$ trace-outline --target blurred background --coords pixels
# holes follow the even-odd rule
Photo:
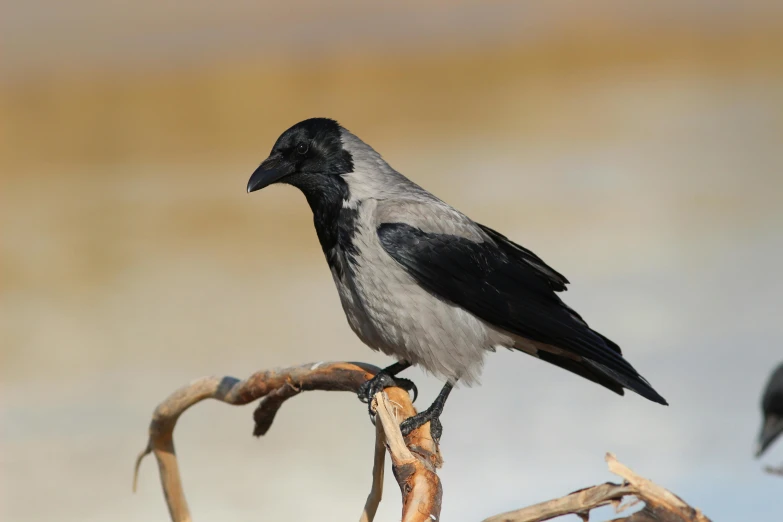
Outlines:
[[[167,521],[154,461],[144,462],[137,495],[130,492],[133,459],[145,444],[148,421],[155,405],[178,386],[206,373],[245,377],[257,370],[321,360],[361,360],[385,366],[392,361],[363,347],[347,326],[302,195],[281,186],[247,196],[246,180],[283,130],[308,116],[331,116],[378,149],[391,165],[471,216],[532,249],[573,282],[566,298],[594,327],[622,345],[627,357],[671,403],[666,409],[629,394],[624,398],[517,352],[489,356],[481,387],[454,392],[444,415],[444,520],[473,521],[611,479],[602,457],[609,450],[637,472],[668,487],[717,521],[773,520],[783,511],[783,480],[763,473],[763,465],[783,462],[783,444],[774,445],[762,461],[753,460],[761,391],[773,367],[783,359],[783,281],[783,5],[779,2],[567,2],[301,2],[37,1],[2,0],[0,22],[0,518],[4,521]],[[374,430],[355,396],[312,393],[283,407],[268,437],[252,439],[252,409],[203,403],[183,416],[176,434],[185,487],[196,520],[350,520],[358,517],[369,487]],[[378,520],[398,520],[400,499],[390,472]],[[417,371],[409,371],[429,405],[442,383]]]

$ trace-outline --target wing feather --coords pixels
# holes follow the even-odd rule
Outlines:
[[[563,289],[567,280],[530,251],[512,243],[498,233],[482,227],[491,240],[477,241],[466,237],[426,231],[406,223],[380,223],[377,232],[382,247],[394,259],[425,289],[439,298],[462,307],[490,324],[530,340],[558,347],[577,356],[577,363],[548,361],[616,391],[619,386],[628,388],[655,402],[666,403],[621,355],[619,347],[593,330],[556,295],[555,291]]]

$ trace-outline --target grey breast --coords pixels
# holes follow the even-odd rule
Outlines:
[[[358,211],[353,243],[357,253],[351,267],[341,278],[333,274],[350,326],[367,345],[388,355],[419,365],[436,376],[452,381],[459,380],[469,385],[478,381],[485,352],[498,345],[511,346],[514,342],[462,308],[444,301],[421,288],[383,249],[377,236],[377,227],[382,223],[407,223],[428,232],[444,233],[481,241],[486,239],[474,223],[451,207],[431,196],[415,193],[416,198],[399,198],[379,200],[371,198],[352,203]]]

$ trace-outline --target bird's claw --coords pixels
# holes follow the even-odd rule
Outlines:
[[[412,402],[415,402],[418,396],[418,390],[415,384],[409,379],[392,377],[384,372],[380,372],[372,378],[366,381],[360,386],[357,394],[361,402],[371,404],[373,397],[379,392],[390,387],[399,387],[409,392],[413,391],[413,397]]]
[[[379,392],[386,388],[396,386],[395,379],[383,372],[379,372],[372,378],[366,381],[359,387],[358,396],[361,402],[371,404],[373,397]]]
[[[416,403],[415,402],[418,396],[418,390],[414,382],[411,379],[395,377],[394,379],[396,386],[413,393],[412,403]]]

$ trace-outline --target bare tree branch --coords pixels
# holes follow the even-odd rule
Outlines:
[[[538,522],[569,514],[575,514],[588,521],[591,509],[610,504],[614,504],[617,514],[634,504],[619,505],[623,497],[631,495],[645,502],[645,507],[640,511],[616,520],[627,522],[711,522],[698,509],[694,509],[677,496],[649,480],[639,476],[617,460],[613,454],[607,452],[606,459],[610,471],[624,479],[623,485],[607,483],[576,491],[563,497],[485,519],[485,522]]]
[[[483,522],[534,522],[548,520],[562,515],[586,512],[598,507],[618,502],[625,496],[633,493],[633,489],[629,486],[615,484],[607,482],[607,483],[576,491],[563,497],[487,518]]]
[[[623,464],[619,462],[613,454],[607,452],[606,459],[610,471],[623,478],[626,482],[636,489],[634,495],[645,501],[647,508],[662,510],[672,513],[681,518],[672,518],[672,520],[680,520],[698,522],[709,522],[708,518],[702,514],[700,510],[693,508],[673,493],[647,479],[636,474]]]
[[[263,435],[268,431],[278,410],[286,400],[304,391],[316,390],[357,392],[360,385],[379,371],[377,367],[361,363],[336,362],[308,364],[276,371],[260,371],[242,381],[232,377],[207,377],[196,380],[174,392],[156,408],[149,429],[148,447],[137,458],[134,476],[134,491],[141,460],[152,452],[156,457],[165,498],[173,522],[188,522],[192,520],[184,494],[173,441],[173,431],[180,415],[195,404],[206,399],[214,399],[233,405],[243,405],[258,399],[262,399],[254,413],[255,424],[254,434]],[[403,440],[398,423],[416,413],[407,392],[399,388],[387,388],[385,393],[379,393],[374,400],[379,427],[376,433],[376,446],[373,474],[373,484],[360,520],[368,522],[372,521],[380,501],[384,468],[384,456],[379,447],[388,446],[393,465],[393,471],[403,495],[403,522],[416,522],[439,520],[442,492],[436,470],[441,464],[439,449],[432,439],[428,423],[413,431]]]
[[[230,377],[207,377],[198,379],[174,392],[155,409],[150,425],[147,448],[137,458],[134,476],[134,491],[141,460],[152,452],[157,460],[164,496],[173,522],[190,522],[191,518],[182,485],[173,440],[173,431],[180,415],[193,405],[206,399],[214,399],[233,405],[242,405],[261,399],[254,413],[256,436],[264,435],[270,428],[277,412],[286,400],[304,391],[316,390],[357,392],[360,385],[380,371],[377,367],[362,363],[334,362],[303,365],[275,371],[259,371],[243,381]],[[392,470],[400,488],[403,501],[402,522],[439,521],[443,488],[435,471],[442,465],[439,449],[431,437],[429,422],[403,438],[399,428],[399,422],[416,414],[408,393],[400,388],[393,387],[377,394],[371,403],[376,415],[376,436],[371,487],[359,522],[372,522],[382,497],[385,457],[387,450],[391,458]],[[563,497],[488,518],[483,522],[538,522],[574,513],[587,522],[592,509],[611,503],[619,514],[632,505],[641,501],[645,504],[642,510],[614,521],[633,522],[711,522],[697,509],[693,508],[671,492],[636,474],[609,453],[606,458],[610,471],[624,479],[623,484],[606,483],[577,491]],[[630,503],[620,505],[625,496],[637,499]],[[768,472],[783,474],[783,469],[768,468]]]
[[[364,509],[360,518],[360,522],[371,522],[374,518],[382,498],[383,481],[385,468],[386,446],[386,438],[382,422],[376,422],[376,436],[374,452],[374,456],[372,480],[371,490],[366,501]]]

